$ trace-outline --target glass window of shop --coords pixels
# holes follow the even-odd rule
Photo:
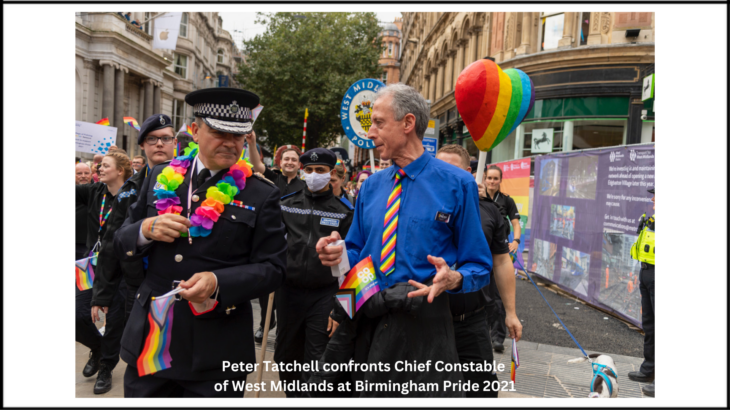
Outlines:
[[[621,145],[626,144],[627,120],[577,120],[573,122],[572,150],[576,150],[605,147]]]
[[[522,147],[522,153],[521,157],[526,157],[536,155],[532,153],[532,148],[535,141],[532,140],[537,139],[538,141],[541,136],[536,134],[535,130],[553,129],[553,141],[552,152],[558,152],[563,150],[563,140],[564,122],[556,121],[538,121],[540,122],[523,123],[524,135]],[[534,133],[535,138],[532,137]]]

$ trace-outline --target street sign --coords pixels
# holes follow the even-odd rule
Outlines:
[[[439,124],[439,119],[430,119],[422,142],[425,149],[430,154],[435,157],[436,153],[438,149],[438,133],[440,122]]]
[[[642,92],[642,101],[646,101],[646,100],[654,98],[655,76],[655,74],[651,74],[643,79]]]
[[[360,80],[351,85],[343,98],[340,110],[340,116],[342,125],[346,135],[356,146],[365,149],[373,149],[376,145],[366,136],[372,123],[371,117],[374,97],[375,93],[386,84],[378,80],[369,78]]]

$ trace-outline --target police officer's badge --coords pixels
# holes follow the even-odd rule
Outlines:
[[[310,157],[311,160],[313,161],[317,161],[318,157],[319,156],[315,153],[312,153]]]
[[[230,112],[233,114],[234,114],[238,113],[239,109],[239,107],[236,100],[235,102],[235,99],[229,107]]]
[[[159,118],[160,119],[160,123],[161,125],[165,125],[166,123],[166,122],[163,116],[161,114]]]

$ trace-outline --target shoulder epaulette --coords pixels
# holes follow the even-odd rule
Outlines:
[[[354,210],[354,208],[350,202],[346,197],[339,197],[340,201],[346,205],[350,210]]]
[[[258,179],[268,183],[275,187],[276,187],[275,183],[265,177],[261,174],[257,172],[252,174],[254,175],[254,176],[258,178]]]
[[[301,190],[301,189],[296,191],[285,195],[280,198],[280,200],[284,200],[286,198],[296,194],[302,191]]]

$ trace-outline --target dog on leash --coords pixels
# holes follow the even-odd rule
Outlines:
[[[607,355],[594,353],[587,356],[592,360],[593,376],[591,383],[591,391],[588,398],[614,398],[618,397],[619,389],[617,378],[616,368],[613,358]],[[585,357],[569,360],[568,363],[582,363],[589,360]]]

